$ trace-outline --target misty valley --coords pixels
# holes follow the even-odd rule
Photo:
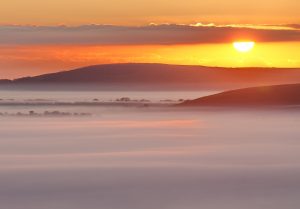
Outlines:
[[[149,209],[158,208],[171,209],[194,208],[203,207],[207,209],[230,208],[260,209],[262,207],[275,209],[294,208],[299,204],[300,184],[298,180],[300,173],[299,135],[300,111],[295,107],[253,108],[238,108],[206,107],[200,108],[174,107],[174,104],[217,93],[204,91],[177,92],[171,91],[122,92],[88,91],[33,92],[19,91],[9,92],[2,90],[1,111],[12,115],[0,117],[0,150],[1,154],[0,181],[0,201],[3,208],[18,209],[51,209],[55,208],[74,209],[88,208],[93,209],[103,208],[120,209],[128,208]],[[87,113],[80,118],[66,113]],[[13,115],[18,112],[24,113],[27,115]]]

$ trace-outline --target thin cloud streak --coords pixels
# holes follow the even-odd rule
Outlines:
[[[66,45],[70,44],[85,45],[156,45],[197,44],[224,43],[239,40],[253,40],[259,42],[277,42],[300,41],[300,34],[299,25],[262,25],[258,26],[248,25],[226,25],[204,24],[199,23],[191,25],[169,24],[152,24],[145,26],[125,26],[103,25],[85,25],[73,27],[63,26],[0,26],[0,45]]]

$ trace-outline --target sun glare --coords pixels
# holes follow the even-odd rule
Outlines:
[[[234,42],[233,45],[236,50],[240,52],[245,53],[251,51],[255,45],[255,42],[251,42],[250,41],[246,42]]]

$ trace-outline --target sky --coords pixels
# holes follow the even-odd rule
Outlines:
[[[113,0],[109,1],[89,0],[79,0],[75,1],[63,0],[42,1],[32,0],[23,1],[19,0],[5,0],[1,2],[0,13],[0,78],[13,78],[36,75],[70,69],[93,64],[128,62],[157,62],[161,63],[237,67],[257,66],[264,67],[300,67],[300,58],[296,52],[300,45],[300,1],[296,0],[255,0],[251,1],[225,0],[198,1],[192,0],[185,2],[177,0],[172,1],[160,0]],[[232,48],[232,43],[238,41],[256,41],[255,48],[247,53],[241,53]]]
[[[171,1],[167,0],[145,0],[141,1],[135,0],[112,0],[108,1],[98,0],[53,0],[49,1],[31,0],[1,0],[0,17],[2,24],[35,24],[42,25],[47,24],[87,24],[87,23],[132,25],[139,24],[143,24],[154,21],[160,23],[181,23],[198,22],[199,20],[213,22],[224,23],[233,22],[237,23],[262,24],[269,23],[273,24],[288,23],[295,23],[299,22],[299,15],[300,2],[297,0],[254,0],[250,1],[238,0],[212,0],[208,1],[190,0],[189,1],[175,0]]]

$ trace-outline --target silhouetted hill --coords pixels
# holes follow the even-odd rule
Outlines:
[[[209,96],[204,97],[197,99],[184,102],[178,106],[253,106],[276,105],[300,105],[300,84],[290,84],[288,85],[284,85],[268,86],[248,88],[229,91]]]
[[[0,85],[3,84],[8,84],[12,83],[12,81],[7,79],[2,79],[4,80],[0,80]]]
[[[11,82],[6,81],[5,83],[15,86],[34,85],[38,84],[59,86],[62,85],[76,85],[105,86],[112,86],[120,88],[126,88],[130,86],[138,87],[147,86],[155,88],[170,86],[178,88],[183,88],[187,87],[196,88],[236,88],[253,86],[295,83],[300,83],[300,69],[286,69],[264,68],[225,68],[194,66],[174,65],[160,64],[106,64],[86,67],[73,70],[54,73],[31,77],[27,77],[14,80]]]

